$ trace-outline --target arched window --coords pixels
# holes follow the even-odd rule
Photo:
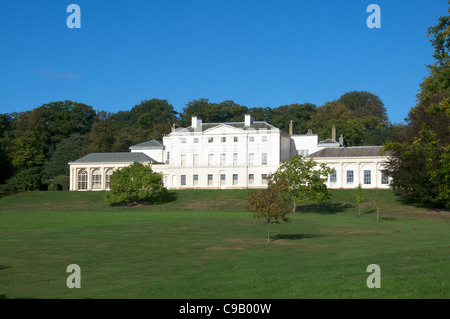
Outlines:
[[[101,186],[102,178],[101,171],[98,169],[97,169],[93,171],[92,176],[92,190],[101,190]]]
[[[110,178],[114,171],[114,169],[109,169],[106,173],[105,185],[106,189],[110,189]]]
[[[86,170],[83,169],[78,172],[78,190],[87,190],[88,182],[88,174]]]

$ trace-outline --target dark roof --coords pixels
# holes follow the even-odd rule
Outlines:
[[[139,162],[155,162],[154,160],[143,153],[139,152],[114,152],[110,153],[91,153],[86,155],[75,161],[69,163],[69,164],[92,163],[131,163],[136,161]]]
[[[159,141],[153,139],[153,140],[148,141],[135,145],[129,147],[129,149],[146,149],[159,148],[159,149],[164,147],[162,143]]]
[[[202,123],[201,126],[201,131],[203,132],[209,129],[222,125],[227,125],[236,128],[244,130],[255,129],[255,130],[262,129],[279,129],[263,121],[253,121],[251,125],[249,126],[245,126],[245,122],[235,122],[213,123]],[[196,130],[191,126],[190,126],[186,128],[178,128],[177,127],[176,132],[180,132],[186,130],[190,132],[195,132]]]
[[[386,154],[381,153],[382,146],[360,146],[356,147],[346,147],[324,148],[307,156],[310,157],[316,158],[323,157],[364,157],[385,156]]]

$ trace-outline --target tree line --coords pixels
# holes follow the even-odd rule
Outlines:
[[[283,105],[275,108],[265,107],[247,107],[228,100],[218,103],[211,102],[207,99],[190,100],[178,113],[167,100],[155,98],[143,101],[129,110],[114,113],[95,110],[92,106],[72,101],[61,101],[48,103],[25,112],[0,114],[0,158],[1,164],[0,182],[4,189],[13,190],[49,189],[67,188],[68,182],[54,183],[55,179],[68,181],[69,169],[67,163],[91,152],[117,152],[128,151],[129,146],[153,139],[162,140],[164,134],[170,133],[173,124],[185,127],[191,126],[191,116],[199,116],[205,123],[242,122],[245,114],[251,114],[256,120],[265,121],[287,132],[292,119],[297,134],[304,134],[310,128],[322,139],[331,138],[331,129],[334,124],[345,139],[347,145],[381,145],[403,126],[389,123],[386,110],[380,98],[369,92],[352,91],[343,95],[338,99],[318,107],[310,103]]]

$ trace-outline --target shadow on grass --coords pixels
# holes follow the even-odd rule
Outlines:
[[[341,202],[320,202],[322,203],[318,203],[306,204],[297,206],[296,212],[305,213],[333,214],[340,213],[346,211],[346,210],[354,207],[353,205],[340,203]]]
[[[11,268],[12,267],[1,265],[0,266],[0,270],[2,270]]]
[[[110,203],[111,208],[112,207],[135,207],[150,206],[169,203],[177,200],[178,194],[174,192],[168,192],[160,202],[155,202],[155,203],[147,201],[130,202],[122,203]]]
[[[294,240],[298,240],[302,239],[311,238],[323,237],[325,235],[311,234],[280,234],[272,237],[273,240],[283,239]]]

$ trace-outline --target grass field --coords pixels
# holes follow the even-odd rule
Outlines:
[[[271,242],[266,241],[266,225],[254,220],[246,208],[246,190],[186,191],[174,191],[172,201],[161,205],[130,207],[115,207],[103,202],[103,192],[30,192],[0,196],[0,296],[7,298],[256,298],[450,298],[450,213],[412,206],[399,202],[390,190],[368,191],[359,216],[354,190],[334,190],[331,201],[320,204],[308,204],[300,206],[289,222],[271,226]],[[69,264],[78,264],[81,269],[81,289],[69,289],[66,285],[67,274],[66,269]],[[381,289],[369,289],[365,281],[370,274],[366,270],[371,263],[381,267]],[[374,207],[370,200],[376,193],[381,205],[381,221],[377,222]]]

